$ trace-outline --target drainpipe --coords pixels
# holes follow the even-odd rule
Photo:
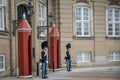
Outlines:
[[[61,55],[60,57],[61,53],[61,28],[60,15],[60,0],[58,0],[58,4],[56,3],[58,6],[58,25],[59,37],[59,57],[60,55],[59,60],[59,68],[61,65],[60,66],[61,62]]]
[[[11,15],[11,0],[9,0],[9,7],[10,5],[9,10],[9,26],[10,24],[9,30],[10,34],[9,35],[9,40],[10,38],[9,42],[10,54],[10,76],[14,75],[13,74],[13,72],[12,67],[13,69],[12,62],[12,24],[11,20],[12,22],[11,18],[12,20]]]
[[[50,67],[50,63],[49,65],[50,61],[50,59],[49,56],[50,58],[49,52],[50,48],[49,47],[49,26],[48,19],[49,21],[48,16],[48,0],[46,0],[46,10],[47,22],[47,35],[48,47],[48,60],[49,64],[48,62],[48,67]]]
[[[96,50],[95,43],[95,23],[94,18],[95,20],[95,15],[94,10],[95,12],[94,7],[95,7],[94,4],[94,0],[91,0],[91,1],[93,4],[93,25],[94,37],[94,48],[93,52],[94,50],[93,55],[93,60],[91,61],[95,62],[95,48]]]

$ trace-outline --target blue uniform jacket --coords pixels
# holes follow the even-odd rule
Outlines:
[[[66,59],[71,59],[71,57],[69,51],[66,51]]]
[[[46,62],[47,60],[47,55],[45,55],[45,51],[42,51],[41,54],[41,59],[42,57],[41,62]]]

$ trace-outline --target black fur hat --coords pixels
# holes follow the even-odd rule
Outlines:
[[[46,47],[48,47],[48,43],[49,42],[45,41],[41,43],[41,48],[44,49]]]
[[[66,46],[66,49],[71,48],[71,44],[69,42]]]

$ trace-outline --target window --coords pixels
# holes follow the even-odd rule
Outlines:
[[[120,9],[116,8],[108,8],[107,11],[107,27],[108,33],[107,31],[108,37],[120,37]]]
[[[116,52],[110,52],[109,55],[109,60],[112,61],[120,61],[120,51]]]
[[[80,6],[76,6],[75,9],[75,15],[74,13],[75,17],[74,15],[75,21],[75,33],[77,37],[89,37],[90,35],[90,8],[88,7]]]
[[[76,59],[77,63],[87,62],[90,62],[90,53],[88,52],[80,52],[82,53],[77,53],[76,57],[77,61]]]
[[[0,71],[4,71],[5,69],[5,56],[4,55],[0,55]]]
[[[1,31],[5,30],[4,21],[4,7],[3,0],[0,0],[0,30],[3,30]]]
[[[43,26],[41,27],[40,27],[39,31],[40,29],[39,33],[40,31],[39,36],[41,36],[45,37],[45,27],[42,27],[46,25],[46,8],[44,4],[40,3],[39,4],[39,26]]]

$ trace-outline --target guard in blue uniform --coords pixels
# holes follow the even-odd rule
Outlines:
[[[66,65],[67,71],[71,71],[71,57],[70,52],[71,44],[69,42],[66,46],[67,52],[66,50],[66,55],[65,60],[66,58]]]
[[[47,51],[46,53],[48,46],[48,45],[47,41],[45,41],[41,43],[42,52],[41,53],[41,57],[42,69],[42,78],[45,79],[49,77],[46,76],[47,72]]]

